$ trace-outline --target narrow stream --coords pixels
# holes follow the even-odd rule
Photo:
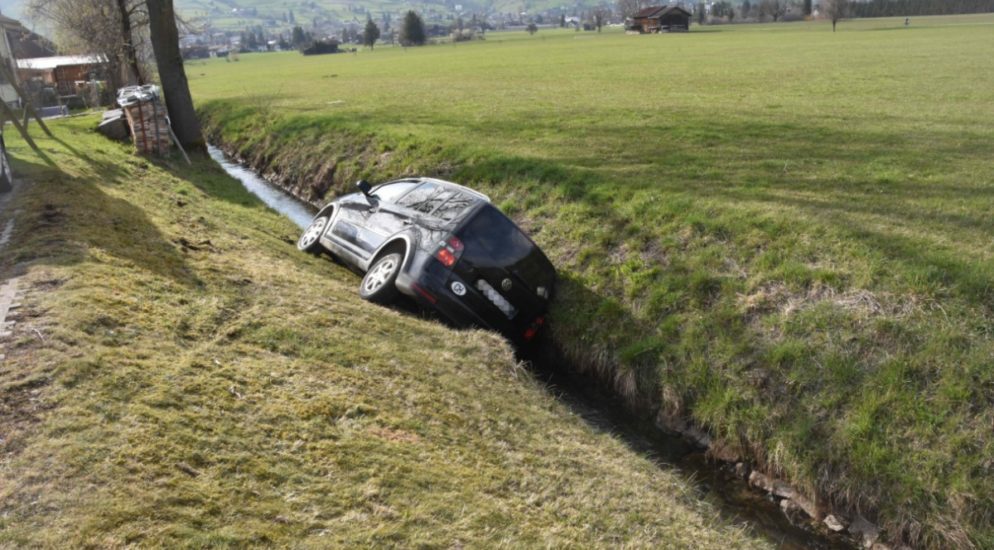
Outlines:
[[[700,497],[714,505],[722,517],[734,523],[744,525],[779,548],[790,550],[812,549],[823,550],[848,549],[855,547],[847,538],[835,534],[818,532],[791,524],[776,502],[750,487],[727,468],[710,461],[686,439],[664,433],[649,422],[630,413],[599,383],[564,366],[563,362],[550,354],[540,352],[524,359],[531,365],[534,376],[545,384],[548,390],[595,430],[611,434],[628,445],[631,449],[655,463],[660,468],[678,472],[693,483]],[[250,169],[229,161],[218,147],[208,146],[210,155],[229,174],[272,209],[286,216],[300,228],[307,227],[316,209],[266,181]]]
[[[746,481],[736,476],[731,467],[709,460],[703,452],[686,439],[663,432],[650,422],[631,413],[601,384],[587,376],[577,373],[559,360],[546,355],[530,358],[535,376],[546,384],[550,392],[567,405],[593,429],[610,434],[663,469],[676,472],[692,482],[699,497],[711,503],[723,518],[735,524],[743,525],[781,549],[792,550],[812,549],[821,550],[852,549],[855,545],[845,537],[827,531],[818,533],[807,527],[793,525],[783,513],[775,500],[749,486]]]
[[[220,149],[212,145],[208,145],[209,154],[228,174],[241,182],[246,189],[259,198],[272,209],[287,217],[300,228],[306,228],[316,213],[315,209],[309,205],[291,196],[279,188],[269,183],[250,169],[228,160]]]

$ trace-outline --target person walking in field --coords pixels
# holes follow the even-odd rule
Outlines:
[[[904,24],[905,27],[908,27],[910,23],[909,20],[910,19],[906,17]]]

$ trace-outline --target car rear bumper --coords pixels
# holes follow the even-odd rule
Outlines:
[[[454,324],[461,327],[477,327],[499,332],[517,345],[525,344],[524,333],[532,323],[534,315],[519,313],[513,319],[509,319],[498,311],[474,286],[471,281],[464,281],[457,275],[445,269],[429,269],[422,270],[419,277],[398,277],[398,289],[410,296],[422,306],[436,311]],[[453,290],[454,283],[462,283],[466,295],[458,296]]]

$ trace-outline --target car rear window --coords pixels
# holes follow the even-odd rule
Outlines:
[[[514,264],[528,256],[536,248],[529,238],[509,219],[491,205],[486,205],[481,209],[457,232],[464,245],[463,257],[478,266],[496,265],[503,266]]]

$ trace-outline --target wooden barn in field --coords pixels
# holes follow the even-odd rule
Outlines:
[[[684,32],[689,30],[692,13],[678,6],[656,6],[642,9],[634,15],[628,27],[629,31],[636,31],[643,34],[665,32]]]

